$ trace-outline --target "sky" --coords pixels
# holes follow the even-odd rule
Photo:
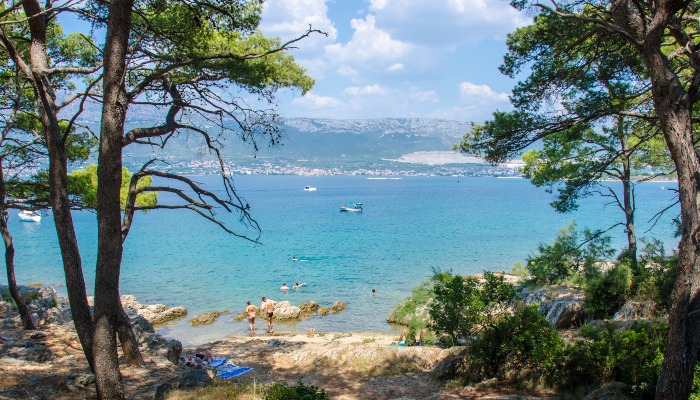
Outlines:
[[[327,36],[315,35],[302,41],[291,53],[317,82],[312,90],[302,97],[300,93],[284,93],[278,97],[280,114],[285,117],[356,119],[394,117],[401,118],[425,117],[465,121],[483,122],[497,110],[510,110],[509,93],[517,82],[501,74],[498,69],[506,52],[506,35],[531,21],[528,17],[517,12],[504,0],[266,0],[260,28],[264,34],[288,40],[304,33],[309,26],[326,32]]]
[[[278,94],[278,112],[284,118],[301,117],[341,119],[394,118],[435,118],[472,122],[482,122],[490,118],[494,110],[507,111],[511,109],[508,97],[516,82],[497,71],[506,51],[507,34],[530,23],[531,19],[511,8],[507,0],[265,0],[260,28],[265,35],[280,37],[284,42],[302,35],[309,27],[323,31],[328,35],[316,34],[299,42],[290,52],[315,80],[315,86],[303,96],[298,92],[286,91]],[[74,31],[87,32],[90,26],[75,18],[61,15],[60,19],[66,33]]]

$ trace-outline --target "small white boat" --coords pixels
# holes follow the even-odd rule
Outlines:
[[[358,202],[353,202],[351,203],[347,203],[341,206],[340,207],[340,211],[353,212],[363,212],[362,203]]]
[[[21,221],[28,222],[40,222],[41,218],[40,214],[36,212],[27,210],[22,210],[18,213],[18,217],[19,217]]]
[[[309,186],[306,186],[304,189],[304,191],[316,191],[317,189],[317,188]]]

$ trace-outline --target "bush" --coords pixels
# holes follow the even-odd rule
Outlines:
[[[631,291],[632,281],[632,273],[630,267],[625,263],[617,263],[615,267],[600,277],[591,279],[585,287],[586,298],[584,308],[586,312],[594,318],[610,318],[625,302]]]
[[[507,316],[498,321],[492,328],[485,329],[471,345],[469,351],[471,362],[470,374],[469,378],[473,381],[480,381],[491,378],[510,379],[541,383],[541,382],[552,383],[554,379],[564,346],[563,339],[557,331],[538,311],[537,306],[528,306],[517,310],[514,315]]]
[[[416,317],[418,308],[426,305],[430,300],[432,296],[432,282],[427,280],[412,289],[412,295],[397,304],[392,310],[389,315],[389,320],[393,322],[409,325],[413,324],[419,329],[427,327],[427,321],[424,321]]]
[[[625,330],[618,330],[616,324],[607,323],[600,329],[587,326],[581,329],[581,335],[588,340],[577,341],[565,350],[565,363],[560,380],[560,387],[570,389],[582,385],[598,384],[614,381],[623,382],[631,387],[631,396],[642,399],[653,399],[667,334],[667,325],[660,323],[649,323],[637,322]]]
[[[40,295],[38,291],[34,290],[26,290],[20,293],[26,305],[30,305],[32,301],[40,299]],[[0,293],[2,300],[7,302],[13,305],[16,305],[14,300],[11,295],[9,289],[3,289]]]
[[[447,272],[436,271],[432,279],[434,297],[429,308],[429,313],[432,320],[431,329],[440,336],[449,340],[451,345],[456,345],[460,340],[467,341],[484,326],[491,326],[507,306],[512,303],[516,295],[515,290],[511,284],[505,283],[503,276],[496,276],[489,272],[484,273],[484,284],[480,283],[475,277],[464,277]]]
[[[311,385],[306,386],[300,378],[295,386],[290,386],[285,383],[276,383],[265,390],[263,400],[326,400],[330,399],[329,395],[324,390]]]
[[[659,240],[651,240],[645,244],[640,259],[639,267],[633,273],[633,296],[640,301],[654,301],[661,309],[668,310],[670,303],[670,298],[677,273],[677,255],[666,256],[663,245]]]
[[[529,256],[527,260],[527,268],[537,283],[546,284],[558,284],[565,280],[574,273],[582,273],[587,279],[597,275],[598,270],[595,263],[611,258],[614,252],[610,246],[611,238],[589,230],[584,230],[581,242],[587,244],[582,247],[579,243],[579,233],[575,228],[575,223],[571,223],[567,228],[560,231],[552,244],[546,245],[541,243],[538,247],[537,254]]]

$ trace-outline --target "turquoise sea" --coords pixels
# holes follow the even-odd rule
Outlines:
[[[251,204],[251,212],[262,228],[259,245],[232,236],[192,212],[158,210],[138,215],[126,242],[122,270],[121,293],[137,295],[139,302],[186,306],[191,316],[202,311],[230,309],[234,312],[222,315],[212,326],[190,328],[187,318],[160,329],[160,333],[180,339],[186,344],[195,344],[247,332],[247,323],[231,321],[245,306],[246,299],[258,305],[262,296],[295,304],[312,299],[326,306],[337,300],[347,301],[349,308],[337,314],[290,324],[277,324],[276,330],[359,331],[391,332],[395,329],[384,321],[391,308],[437,268],[461,274],[479,273],[484,270],[509,271],[515,262],[521,262],[542,242],[551,243],[558,230],[575,220],[579,228],[605,228],[622,219],[621,211],[606,199],[594,196],[584,200],[578,212],[558,215],[549,205],[553,195],[523,179],[502,179],[483,177],[412,177],[373,179],[363,176],[278,176],[248,175],[235,177],[236,190]],[[61,284],[64,279],[51,213],[44,213],[41,223],[23,223],[12,217],[10,225],[16,244],[16,272],[19,283]],[[663,239],[669,252],[677,246],[671,219],[678,214],[678,207],[671,208],[649,233],[649,218],[675,201],[675,182],[649,183],[637,185],[637,231],[639,236]],[[88,292],[92,295],[96,254],[96,225],[94,212],[76,212],[74,216],[83,258]],[[339,206],[348,201],[363,202],[363,213],[340,213]],[[220,194],[219,176],[193,177]],[[283,294],[279,289],[284,281],[291,287],[297,282],[308,284],[300,290]],[[255,232],[237,223],[236,215],[226,218],[239,232],[255,236]],[[618,248],[625,243],[624,229],[611,230]],[[173,202],[173,198],[162,194],[160,202]],[[303,191],[304,186],[315,186],[317,191]],[[371,296],[371,288],[377,289],[377,296]],[[262,333],[264,320],[257,323]]]

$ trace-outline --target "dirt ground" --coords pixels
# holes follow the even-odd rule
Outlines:
[[[554,398],[554,393],[514,389],[503,383],[488,382],[466,387],[454,381],[435,380],[431,372],[439,361],[456,351],[429,346],[411,347],[391,346],[394,336],[375,333],[316,333],[312,336],[295,332],[263,334],[254,337],[236,336],[210,343],[213,355],[228,358],[239,366],[254,367],[252,371],[233,379],[258,385],[283,380],[293,385],[300,377],[305,383],[323,388],[336,400],[372,399],[495,399]],[[95,387],[72,325],[45,327],[38,331],[24,332],[18,329],[3,329],[0,333],[3,343],[0,352],[0,399],[90,399],[95,397]],[[146,365],[142,367],[122,367],[124,387],[128,399],[152,399],[157,385],[167,382],[176,385],[186,368],[174,365],[161,356],[144,351]],[[182,356],[187,357],[194,354],[194,348],[184,348]]]

